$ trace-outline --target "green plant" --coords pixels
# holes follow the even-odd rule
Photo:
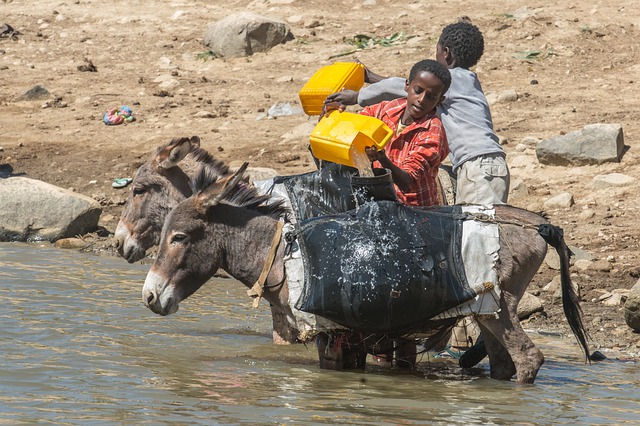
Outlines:
[[[528,61],[541,60],[547,58],[551,56],[558,56],[552,49],[545,49],[544,51],[536,50],[530,50],[518,52],[512,56],[522,60]]]
[[[206,62],[207,60],[212,59],[212,60],[218,58],[219,56],[215,53],[211,51],[207,51],[196,55],[195,59],[196,58],[198,60],[202,60]]]
[[[352,54],[360,50],[371,48],[376,45],[384,47],[389,47],[404,42],[412,36],[407,36],[402,32],[398,32],[386,37],[375,37],[364,34],[359,34],[349,38],[343,38],[343,41],[348,44],[352,45],[356,48],[346,52],[345,52],[330,56],[329,59]]]

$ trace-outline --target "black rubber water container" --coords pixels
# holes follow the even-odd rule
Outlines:
[[[362,204],[368,201],[376,201],[385,200],[396,201],[397,199],[395,188],[393,182],[391,171],[385,168],[373,168],[374,177],[351,176],[351,186],[356,203]]]

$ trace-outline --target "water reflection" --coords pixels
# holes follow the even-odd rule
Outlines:
[[[254,310],[242,286],[230,280],[212,280],[191,298],[182,303],[179,313],[165,318],[154,315],[140,302],[140,291],[148,265],[129,265],[122,260],[18,244],[0,244],[0,297],[3,303],[0,312],[0,423],[101,424],[355,424],[636,424],[640,416],[636,389],[640,374],[638,365],[612,361],[584,365],[572,340],[554,340],[533,335],[547,359],[534,386],[489,380],[485,363],[472,376],[463,372],[452,361],[423,358],[418,371],[407,374],[372,367],[363,373],[344,373],[318,370],[315,347],[299,345],[276,347],[270,341],[270,312],[266,305]]]

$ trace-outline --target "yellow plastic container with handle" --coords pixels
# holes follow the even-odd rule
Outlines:
[[[383,122],[377,118],[348,112],[342,112],[335,110],[327,116],[322,118],[312,131],[310,137],[310,144],[313,155],[317,158],[353,167],[357,167],[354,157],[354,151],[364,153],[365,147],[373,146],[380,150],[386,145],[393,135],[393,131]]]
[[[364,65],[354,62],[337,62],[330,65],[322,67],[311,77],[299,92],[299,96],[304,112],[308,115],[321,115],[323,104],[327,96],[345,89],[358,91],[364,85]]]

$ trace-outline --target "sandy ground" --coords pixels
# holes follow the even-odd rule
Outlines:
[[[30,2],[3,0],[1,6],[3,20],[20,34],[0,39],[0,166],[99,199],[105,206],[100,223],[107,233],[113,232],[129,189],[112,189],[113,178],[131,176],[153,148],[177,136],[200,135],[204,147],[220,158],[235,165],[248,160],[251,166],[275,168],[280,174],[302,173],[315,168],[307,152],[308,135],[317,120],[300,114],[274,119],[260,119],[271,106],[280,102],[298,103],[298,91],[317,69],[336,60],[360,60],[379,74],[405,76],[412,63],[434,55],[435,43],[442,27],[466,15],[485,33],[486,51],[476,70],[487,94],[515,90],[519,99],[492,105],[495,128],[504,140],[513,179],[523,179],[530,195],[510,200],[513,205],[546,211],[552,222],[564,228],[568,244],[586,250],[599,260],[598,267],[582,271],[574,268],[574,281],[581,285],[582,305],[594,348],[623,357],[638,357],[640,338],[625,325],[621,305],[607,306],[598,299],[609,290],[630,288],[639,278],[638,183],[617,189],[593,190],[592,180],[595,175],[618,172],[640,179],[637,138],[640,133],[640,99],[637,95],[640,71],[636,56],[640,10],[621,0],[553,3],[538,0],[418,2],[414,0],[341,1],[295,0],[131,2],[114,0],[107,3],[91,0]],[[205,59],[202,41],[207,24],[244,9],[287,20],[296,40],[247,58]],[[621,162],[597,166],[555,167],[539,165],[533,149],[520,143],[526,138],[546,139],[596,123],[622,124],[627,148]],[[544,265],[529,290],[545,300],[545,314],[536,314],[524,323],[526,329],[568,333],[559,304],[542,289],[557,273]],[[355,48],[345,41],[360,33],[383,39],[401,31],[406,39],[387,47],[379,45],[334,58]],[[100,121],[105,111],[125,104],[132,108],[137,120],[129,125],[107,126]],[[576,203],[569,209],[545,210],[543,201],[562,192],[571,192]],[[36,100],[24,100],[23,95],[38,84],[51,94]],[[92,238],[96,248],[108,250],[110,235]]]

